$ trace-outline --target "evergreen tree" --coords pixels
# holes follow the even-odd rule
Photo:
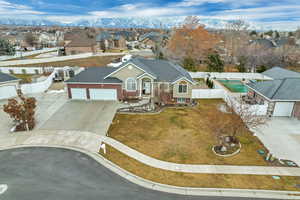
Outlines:
[[[6,40],[0,38],[0,56],[5,55],[14,55],[15,53],[15,49],[13,45],[12,45]]]
[[[238,71],[241,72],[246,72],[246,70],[247,58],[244,56],[242,56],[238,58],[238,60],[239,64],[236,66]]]
[[[208,54],[208,59],[207,63],[208,67],[208,70],[212,72],[224,72],[224,61],[222,61],[219,55],[220,54],[210,54],[209,56]]]
[[[196,65],[194,59],[190,57],[186,57],[185,59],[184,57],[183,64],[182,62],[184,68],[189,71],[196,71],[196,67],[195,69]]]

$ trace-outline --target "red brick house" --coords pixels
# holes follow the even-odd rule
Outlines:
[[[160,101],[178,103],[188,103],[191,101],[192,91],[192,86],[195,84],[188,72],[181,67],[165,60],[158,60],[141,58],[137,57],[138,58],[133,58],[116,68],[112,67],[96,67],[88,68],[66,82],[68,90],[69,99],[98,100],[112,100],[141,99],[145,97]]]

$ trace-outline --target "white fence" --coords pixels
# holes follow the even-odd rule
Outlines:
[[[0,56],[0,61],[11,59],[18,58],[22,57],[29,56],[37,54],[46,53],[52,51],[60,49],[56,47],[54,48],[46,48],[39,50],[24,52],[18,52],[18,50],[14,56]]]
[[[233,108],[238,114],[239,110],[240,109],[244,107],[242,106],[247,106],[247,109],[251,114],[263,116],[267,114],[268,107],[267,103],[263,105],[241,105],[241,101],[237,99],[241,98],[240,94],[233,94],[228,91],[222,86],[218,84],[215,84],[216,89],[192,89],[192,98],[195,99],[215,99],[217,98],[222,99],[226,102],[228,106],[233,107]]]
[[[21,89],[21,91],[24,93],[22,94],[27,94],[40,93],[46,91],[51,85],[53,81],[53,79],[55,75],[56,71],[54,70],[51,74],[51,75],[47,77],[47,79],[41,82],[26,84],[24,84],[20,85]]]
[[[0,72],[10,74],[43,74],[45,72],[51,72],[53,71],[53,67],[0,67]]]
[[[267,115],[268,105],[268,103],[263,104],[265,105],[260,105],[258,104],[254,105],[242,104],[241,106],[241,102],[235,97],[231,95],[227,92],[226,93],[225,91],[223,100],[227,103],[227,105],[233,108],[237,113],[242,109],[245,107],[246,107],[247,111],[249,111],[251,114],[261,116]]]
[[[205,78],[209,76],[212,78],[223,79],[240,79],[240,80],[244,79],[248,79],[255,80],[253,79],[260,80],[272,80],[271,78],[259,73],[239,73],[231,72],[233,73],[221,72],[223,73],[215,72],[189,72],[192,78]]]
[[[39,64],[44,63],[61,61],[77,59],[86,58],[94,56],[120,56],[125,54],[123,53],[101,53],[97,54],[89,53],[82,53],[84,54],[80,54],[65,56],[51,57],[47,58],[35,59],[15,60],[11,61],[6,61],[0,62],[0,66],[6,66],[17,65],[34,64],[38,65]]]
[[[222,98],[223,100],[224,96],[224,90],[222,89],[193,89],[192,92],[192,98],[197,99],[215,99]]]

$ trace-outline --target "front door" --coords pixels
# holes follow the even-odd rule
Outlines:
[[[143,88],[145,92],[145,94],[150,94],[151,92],[151,82],[144,82],[144,88]]]

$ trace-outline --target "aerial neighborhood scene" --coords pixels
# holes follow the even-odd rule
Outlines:
[[[206,0],[105,1],[55,0],[0,0],[0,199],[7,200],[160,200],[235,200],[300,199],[300,2],[295,0],[268,1]]]

